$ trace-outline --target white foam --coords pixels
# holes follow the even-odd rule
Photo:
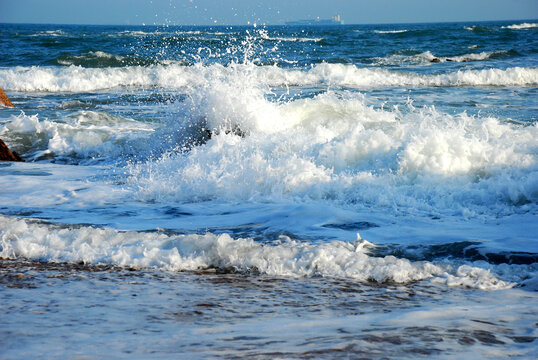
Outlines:
[[[232,32],[228,32],[208,31],[204,31],[195,30],[191,31],[176,31],[171,34],[178,35],[188,35],[189,40],[190,39],[205,39],[207,40],[209,38],[204,38],[204,36],[229,36],[235,34]],[[201,35],[203,36],[191,37],[191,36],[194,35]],[[214,39],[219,39],[217,38],[211,38]]]
[[[155,268],[168,271],[200,270],[212,267],[233,268],[239,271],[255,270],[268,275],[293,277],[316,276],[335,277],[368,281],[405,283],[429,279],[452,286],[463,286],[492,290],[512,287],[516,284],[498,279],[490,271],[468,265],[456,267],[428,262],[413,262],[391,256],[373,257],[353,243],[335,241],[316,245],[294,241],[284,236],[273,244],[262,244],[250,239],[234,239],[227,235],[179,235],[173,236],[157,233],[121,231],[88,227],[71,228],[37,224],[0,216],[0,258],[23,258],[50,261],[83,262],[92,265],[103,264],[144,268]],[[512,268],[512,276],[528,277],[528,268],[517,266]]]
[[[429,51],[427,51],[422,53],[413,55],[404,55],[396,54],[385,57],[380,57],[376,58],[377,64],[382,65],[392,65],[406,63],[415,63],[432,62],[430,61],[436,57]]]
[[[360,94],[347,92],[322,94],[313,98],[277,103],[266,100],[263,88],[249,85],[246,81],[237,86],[221,83],[192,92],[188,101],[179,105],[179,118],[174,118],[164,129],[177,129],[179,123],[198,128],[209,128],[214,134],[208,142],[187,152],[172,148],[158,160],[135,165],[130,169],[132,176],[130,183],[144,200],[189,201],[216,199],[236,201],[254,199],[277,201],[283,198],[325,200],[389,208],[396,212],[405,211],[420,213],[432,211],[469,216],[511,214],[514,206],[523,206],[530,211],[538,201],[538,164],[534,150],[538,145],[538,125],[520,126],[501,122],[497,119],[472,116],[465,113],[450,115],[431,108],[416,109],[411,104],[405,109],[373,109]],[[232,132],[238,128],[247,136],[241,137]]]
[[[470,31],[476,31],[487,32],[492,31],[495,29],[490,27],[481,25],[474,25],[470,26],[465,26],[464,29]]]
[[[395,34],[408,32],[408,30],[403,29],[401,30],[374,30],[375,33],[384,34]]]
[[[507,53],[507,51],[497,51],[493,52],[488,52],[474,53],[461,55],[457,56],[448,57],[440,58],[445,60],[450,60],[458,62],[475,61],[479,61],[486,60],[492,57],[493,56]]]
[[[120,36],[131,36],[140,37],[145,36],[164,35],[169,34],[168,32],[156,31],[146,32],[148,31],[134,30],[127,30],[116,33],[110,34],[109,35],[109,36],[114,37],[119,35]]]
[[[267,30],[257,30],[258,35],[261,39],[273,41],[295,42],[318,42],[323,41],[323,38],[318,38],[294,37],[273,37],[269,36],[269,34]]]
[[[44,31],[37,33],[31,36],[44,36],[48,37],[52,36],[54,37],[61,36],[65,36],[67,35],[64,31],[60,30],[47,30],[49,31]]]
[[[68,59],[62,59],[58,60],[59,64],[68,66],[73,64],[75,60],[81,60],[102,59],[106,59],[115,60],[119,62],[125,60],[125,57],[100,51],[91,51],[86,54],[82,55],[77,55],[68,57]]]
[[[438,59],[442,62],[449,61],[458,62],[481,61],[490,59],[493,56],[499,55],[508,53],[505,51],[499,51],[489,52],[473,53],[454,56],[435,56],[429,51],[414,55],[407,56],[405,55],[393,55],[383,58],[377,58],[377,62],[383,65],[387,65],[407,63],[430,63],[434,59]],[[469,47],[470,48],[476,48],[476,45]]]
[[[28,116],[22,111],[20,115],[12,116],[0,129],[0,135],[5,138],[18,140],[17,142],[25,144],[31,143],[30,152],[24,155],[31,160],[35,160],[47,155],[64,156],[76,156],[90,162],[92,157],[104,156],[109,157],[117,157],[126,151],[127,142],[142,137],[147,137],[147,133],[153,131],[153,126],[149,124],[100,112],[90,111],[79,111],[68,116],[60,121],[40,120],[37,114]]]
[[[319,42],[325,40],[322,38],[314,38],[294,37],[272,37],[274,38],[269,37],[268,40],[280,41],[291,42]]]
[[[322,63],[307,69],[287,69],[274,66],[256,66],[251,64],[223,66],[218,64],[206,66],[199,64],[192,66],[183,66],[179,64],[123,67],[119,68],[87,68],[72,66],[60,68],[38,67],[19,67],[0,70],[0,81],[5,89],[12,91],[35,92],[83,92],[107,90],[122,87],[146,88],[157,87],[174,89],[206,86],[212,82],[224,79],[231,83],[244,78],[255,80],[259,85],[276,86],[308,86],[312,85],[323,86],[379,87],[388,86],[533,86],[538,84],[538,69],[517,67],[504,69],[466,70],[443,74],[426,75],[407,72],[393,71],[377,68],[360,68],[354,65],[342,64],[330,64]],[[490,57],[490,52],[469,57],[485,58]],[[425,53],[419,57],[426,59],[434,58],[431,54]]]
[[[538,23],[522,23],[520,24],[515,24],[507,26],[503,26],[502,28],[517,30],[525,29],[529,29],[533,28],[538,27]]]

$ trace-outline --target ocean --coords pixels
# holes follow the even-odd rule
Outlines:
[[[26,159],[24,163],[0,162],[0,359],[202,358],[306,359],[499,358],[534,359],[538,352],[538,20],[496,22],[322,26],[101,26],[0,24],[0,84],[16,107],[0,107],[0,139]]]

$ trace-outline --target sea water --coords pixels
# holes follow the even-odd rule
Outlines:
[[[223,26],[215,27],[131,26],[0,25],[0,83],[16,108],[0,108],[0,137],[27,162],[0,164],[0,357],[7,359],[32,358],[174,357],[343,358],[533,358],[537,356],[538,258],[538,29],[536,20],[506,22],[345,26]]]

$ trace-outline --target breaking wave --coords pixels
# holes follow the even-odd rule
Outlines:
[[[409,63],[429,63],[438,58],[440,62],[463,62],[482,61],[509,55],[518,55],[517,51],[502,51],[486,52],[465,54],[452,56],[436,56],[429,51],[418,54],[410,55],[395,54],[384,58],[377,58],[377,63],[381,65],[391,65]]]
[[[141,58],[136,58],[116,55],[100,51],[90,51],[86,53],[79,55],[64,54],[50,62],[56,65],[69,66],[73,65],[88,68],[115,67],[134,66],[138,65],[143,66],[161,63],[157,60],[149,60]],[[182,64],[179,60],[176,62]]]
[[[401,30],[374,30],[375,33],[384,34],[396,34],[408,32],[408,30],[403,29]]]
[[[50,30],[46,31],[42,31],[38,33],[32,35],[32,36],[37,37],[51,37],[68,36],[66,35],[68,34],[61,30]]]
[[[104,112],[88,111],[78,111],[66,117],[60,121],[53,121],[46,119],[39,119],[37,114],[28,116],[23,112],[19,115],[11,117],[7,123],[0,127],[0,134],[3,138],[16,144],[14,148],[21,152],[27,160],[34,161],[53,158],[71,161],[75,158],[77,162],[92,162],[104,157],[108,158],[119,157],[131,152],[136,145],[136,140],[146,136],[154,130],[150,124],[136,121],[132,119],[111,115]],[[143,148],[142,142],[138,151]]]
[[[472,25],[474,26],[465,26],[464,29],[466,30],[475,32],[480,33],[485,33],[494,31],[494,28],[490,27],[477,25]]]
[[[34,67],[19,67],[7,69],[0,69],[0,81],[6,90],[29,92],[79,92],[98,91],[124,87],[146,88],[155,87],[178,89],[204,86],[209,82],[224,78],[247,77],[262,85],[273,86],[303,86],[320,85],[361,87],[408,86],[532,86],[538,85],[538,69],[518,67],[503,69],[464,70],[450,73],[429,75],[398,71],[393,71],[377,68],[362,68],[352,65],[322,63],[306,69],[234,64],[227,66],[217,64],[206,66],[201,65],[185,66],[176,64],[143,66],[131,66],[119,68],[85,68],[77,66],[62,68]],[[486,58],[492,54],[462,56],[462,61],[473,56]]]
[[[503,26],[502,28],[515,30],[528,29],[534,28],[538,27],[538,23],[524,23],[520,24],[515,24],[507,26]]]
[[[272,243],[260,243],[248,238],[235,239],[226,234],[182,235],[101,229],[90,227],[60,227],[7,218],[0,216],[0,258],[16,259],[20,258],[54,262],[81,262],[92,265],[102,264],[140,268],[153,268],[168,271],[189,271],[213,268],[230,269],[240,272],[257,272],[273,276],[302,277],[318,276],[344,278],[365,281],[405,283],[424,280],[429,280],[451,286],[462,286],[489,290],[510,288],[537,270],[531,266],[515,265],[486,265],[486,269],[473,264],[452,265],[423,261],[411,261],[393,256],[375,257],[368,254],[367,248],[373,245],[359,238],[354,243],[337,241],[318,245],[295,241],[283,235]],[[498,279],[500,273],[506,280]]]
[[[467,217],[482,215],[492,216],[536,210],[538,201],[538,166],[534,152],[538,135],[538,125],[523,126],[506,123],[491,117],[484,118],[463,113],[454,115],[444,113],[432,108],[416,108],[410,103],[406,109],[375,109],[359,94],[348,92],[336,93],[330,92],[310,98],[276,103],[267,100],[261,88],[249,86],[245,83],[241,86],[221,83],[192,92],[187,101],[178,104],[177,115],[159,130],[171,143],[160,158],[131,166],[131,184],[141,200],[185,201],[275,199],[329,200],[349,204],[390,208],[398,212],[461,214]]]

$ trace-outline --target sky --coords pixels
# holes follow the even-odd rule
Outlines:
[[[278,25],[287,21],[316,18],[329,18],[339,13],[347,24],[434,22],[504,20],[538,19],[538,0],[0,0],[0,23],[94,24],[141,25],[235,25],[257,24]]]

